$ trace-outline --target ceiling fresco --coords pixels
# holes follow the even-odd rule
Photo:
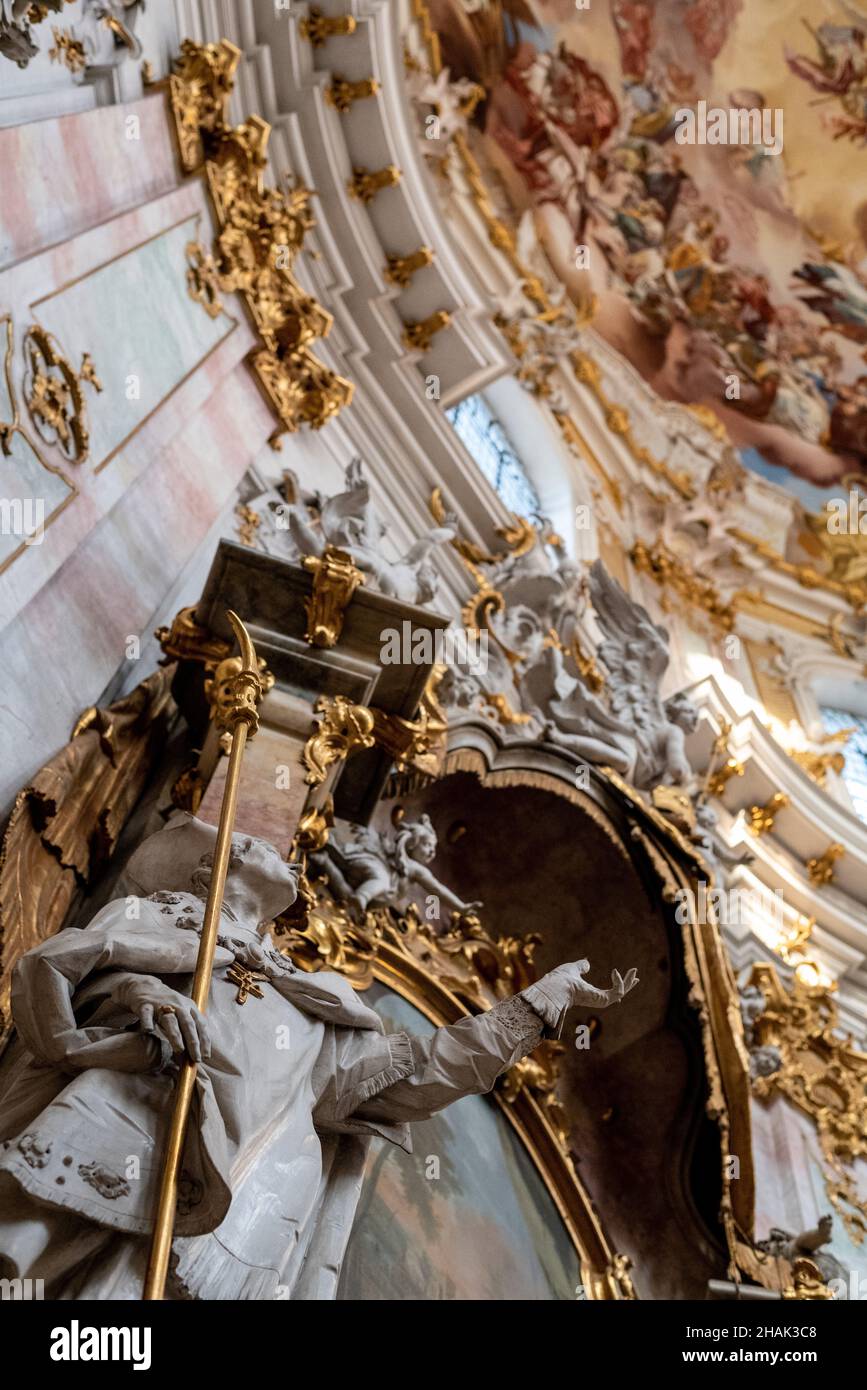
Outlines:
[[[431,0],[430,13],[452,81],[467,78],[485,90],[472,115],[470,142],[499,199],[547,258],[572,300],[593,315],[594,328],[627,358],[662,398],[712,408],[747,465],[812,502],[862,480],[867,472],[867,174],[867,13],[837,0],[777,0],[748,4],[728,0]]]

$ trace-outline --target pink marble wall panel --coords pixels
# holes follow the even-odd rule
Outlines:
[[[753,1156],[756,1182],[755,1229],[756,1239],[766,1239],[773,1226],[795,1234],[813,1229],[822,1213],[831,1213],[833,1217],[832,1241],[826,1249],[850,1270],[855,1270],[867,1285],[867,1249],[854,1243],[847,1232],[839,1212],[835,1211],[826,1189],[821,1150],[814,1122],[785,1098],[777,1097],[768,1102],[752,1101]],[[867,1200],[867,1164],[860,1160],[854,1169],[857,1191],[861,1201]]]
[[[305,770],[302,755],[305,740],[284,730],[272,729],[263,724],[246,749],[238,791],[236,830],[264,839],[286,856],[309,790],[304,781]],[[218,823],[228,764],[228,758],[220,758],[197,814],[214,825]],[[310,727],[313,728],[313,707],[310,703]]]
[[[128,656],[128,638],[138,636],[144,642],[168,591],[206,540],[217,517],[230,502],[236,486],[271,432],[274,422],[247,368],[240,363],[187,420],[184,429],[150,458],[150,466],[120,495],[114,507],[88,534],[68,560],[6,628],[0,639],[0,788],[0,808],[5,808],[35,769],[68,740],[73,721],[82,708],[97,700]],[[143,661],[142,679],[154,662]]]
[[[92,111],[0,130],[0,268],[62,241],[168,191],[180,181],[163,94],[154,94],[128,105],[101,107]]]
[[[42,304],[50,310],[53,300],[43,298],[75,280],[79,291],[101,266],[113,267],[138,261],[138,248],[154,246],[170,228],[209,240],[211,223],[206,193],[200,180],[191,180],[179,189],[0,273],[0,311],[11,312],[14,328],[13,376],[22,422],[46,459],[60,467],[80,493],[48,527],[42,545],[30,547],[0,574],[0,630],[62,566],[94,526],[111,512],[123,492],[147,470],[153,455],[171,440],[221,381],[247,353],[256,340],[242,307],[233,296],[226,296],[226,314],[216,321],[225,337],[215,349],[212,345],[214,322],[186,295],[185,264],[178,263],[178,291],[171,305],[155,297],[151,332],[137,335],[134,343],[126,333],[123,303],[87,345],[98,371],[100,360],[127,357],[143,375],[169,342],[179,315],[184,315],[186,333],[195,333],[197,320],[202,322],[201,359],[193,373],[185,374],[149,415],[139,410],[139,423],[103,469],[98,458],[90,458],[80,465],[66,461],[58,449],[39,440],[23,403],[24,359],[21,343],[27,326],[38,321]],[[117,391],[98,394],[84,387],[91,424],[100,416],[129,413],[129,405]],[[82,343],[77,354],[62,343],[77,366]]]

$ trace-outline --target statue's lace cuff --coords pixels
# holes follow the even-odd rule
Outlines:
[[[527,987],[517,998],[523,999],[544,1022],[549,1036],[559,1038],[570,1000],[556,997],[558,991],[545,989],[541,982]]]
[[[544,1029],[544,1020],[526,999],[520,994],[497,1003],[489,1012],[489,1017],[507,1029],[517,1042],[526,1045],[526,1051],[530,1051],[541,1040]]]

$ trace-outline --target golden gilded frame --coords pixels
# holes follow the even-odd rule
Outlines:
[[[536,976],[531,960],[539,938],[493,938],[474,916],[455,913],[446,932],[432,930],[413,907],[401,914],[389,908],[372,908],[357,918],[321,888],[302,930],[277,920],[274,933],[281,950],[306,971],[326,969],[342,972],[360,992],[375,981],[393,990],[437,1026],[452,1024],[469,1013],[480,1012],[529,984]],[[555,1206],[579,1258],[582,1284],[589,1299],[611,1301],[635,1298],[628,1258],[612,1249],[569,1154],[567,1121],[556,1100],[557,1057],[563,1045],[549,1040],[509,1070],[494,1092],[494,1099],[523,1144]]]
[[[698,883],[713,880],[696,846],[679,827],[610,768],[602,768],[599,774],[625,810],[632,842],[640,846],[658,882],[663,904],[684,904],[686,911],[678,914],[685,972],[689,983],[689,1002],[696,1010],[700,1026],[708,1093],[704,1110],[719,1130],[722,1198],[720,1212],[729,1252],[731,1278],[737,1277],[738,1232],[753,1234],[755,1187],[752,1147],[749,1059],[743,1029],[737,985],[712,909],[703,922],[697,913]],[[485,787],[528,786],[546,790],[580,807],[600,827],[628,862],[632,862],[619,831],[604,810],[587,794],[553,773],[519,768],[489,770],[480,752],[469,748],[449,754],[442,775],[460,771],[474,772]],[[735,1180],[730,1159],[737,1156],[739,1175]]]

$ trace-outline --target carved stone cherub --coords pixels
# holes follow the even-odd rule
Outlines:
[[[750,1076],[754,1079],[771,1076],[779,1071],[782,1065],[782,1052],[775,1043],[760,1043],[756,1026],[767,1008],[767,997],[757,984],[747,984],[740,991],[740,1006],[745,1038],[749,1053]]]
[[[840,1280],[841,1290],[847,1285],[847,1271],[844,1265],[832,1254],[822,1248],[830,1243],[833,1237],[833,1216],[826,1212],[818,1220],[815,1226],[794,1234],[781,1228],[772,1227],[767,1238],[757,1242],[758,1248],[778,1260],[786,1260],[793,1268],[797,1260],[806,1258],[813,1263],[826,1283],[832,1280]]]
[[[328,544],[346,552],[380,592],[411,604],[425,604],[435,598],[440,577],[432,559],[433,550],[456,536],[456,519],[449,514],[441,526],[432,528],[414,542],[402,557],[392,560],[384,553],[388,531],[374,505],[360,459],[354,459],[346,469],[346,489],[330,498],[311,498],[309,503],[300,499],[288,502],[276,497],[266,498],[263,513],[269,525],[257,529],[257,536],[265,546],[296,562],[306,555],[321,556]]]
[[[426,894],[436,895],[447,907],[464,914],[471,913],[482,905],[478,902],[465,903],[450,889],[439,881],[427,866],[434,859],[437,849],[437,836],[429,817],[423,813],[418,820],[401,822],[394,833],[380,832],[370,827],[351,825],[345,837],[332,833],[324,851],[311,857],[311,863],[324,873],[332,890],[339,899],[347,900],[363,913],[372,902],[401,907],[414,885]]]
[[[592,763],[607,763],[639,789],[649,789],[661,782],[682,786],[694,778],[686,751],[686,737],[697,727],[698,709],[683,691],[673,695],[663,702],[658,691],[669,660],[667,630],[653,623],[645,609],[629,597],[598,560],[590,569],[588,588],[596,618],[605,636],[596,653],[607,671],[607,703],[594,694],[582,678],[568,675],[560,651],[549,647],[521,679],[525,705],[540,719],[547,738]]]
[[[598,991],[585,980],[587,961],[560,966],[511,998],[423,1037],[385,1033],[382,1021],[341,974],[301,970],[274,948],[267,925],[296,898],[295,871],[270,844],[236,833],[233,842],[206,1016],[190,999],[216,838],[214,826],[183,816],[142,844],[127,865],[129,896],[110,902],[84,930],[64,929],[25,955],[15,970],[12,1007],[18,1037],[0,1061],[0,1278],[40,1278],[47,1298],[140,1299],[172,1101],[174,1060],[183,1053],[197,1063],[196,1088],[182,1163],[167,1297],[226,1300],[333,1298],[361,1187],[369,1138],[377,1135],[411,1152],[411,1125],[468,1094],[483,1094],[546,1036],[559,1036],[567,1009],[580,1003],[597,1010],[621,1001],[637,982],[634,971],[612,974],[612,988]]]

